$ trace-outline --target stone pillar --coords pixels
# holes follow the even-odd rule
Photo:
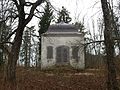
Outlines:
[[[53,49],[53,63],[55,66],[56,62],[56,46],[54,46]]]
[[[71,66],[72,64],[72,50],[71,46],[69,47],[70,51],[69,49],[70,53],[69,51],[70,56],[69,60],[70,59],[69,61]]]

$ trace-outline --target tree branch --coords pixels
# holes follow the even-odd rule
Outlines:
[[[42,18],[34,14],[33,16],[35,16],[35,17],[40,19]],[[31,15],[29,13],[25,13],[27,15]]]
[[[83,44],[86,45],[94,43],[100,43],[105,41],[103,40],[99,41],[94,41],[87,43]]]
[[[18,0],[12,0],[15,4],[19,11],[19,5],[17,1]]]
[[[30,2],[25,2],[25,6],[30,6],[34,4]]]
[[[25,5],[25,0],[19,0],[20,4],[21,5]]]
[[[0,42],[0,45],[7,44],[5,43],[14,44],[11,42]]]
[[[5,41],[9,41],[7,40],[18,30],[16,29],[11,33],[9,35],[5,40]]]
[[[0,44],[0,49],[4,50],[7,54],[10,54],[10,50],[6,47],[2,45],[4,44]]]
[[[41,12],[36,8],[37,13],[43,13],[45,12]]]
[[[29,16],[27,17],[25,21],[26,21],[25,24],[26,25],[27,25],[34,15],[34,12],[37,6],[41,4],[44,0],[38,0],[34,3],[33,4],[31,8]]]
[[[120,40],[120,37],[114,37],[113,40]]]

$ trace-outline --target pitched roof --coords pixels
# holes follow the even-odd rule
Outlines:
[[[77,28],[73,25],[72,24],[60,23],[58,24],[49,25],[51,26],[49,27],[47,32],[78,32]]]

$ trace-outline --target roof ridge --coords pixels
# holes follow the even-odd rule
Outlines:
[[[49,26],[48,31],[49,32],[78,32],[78,30],[74,25],[70,24],[53,24]]]

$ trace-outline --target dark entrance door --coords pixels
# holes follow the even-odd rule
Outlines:
[[[69,47],[67,46],[59,46],[61,47],[57,47],[56,50],[56,60],[57,64],[65,64],[69,62]]]

